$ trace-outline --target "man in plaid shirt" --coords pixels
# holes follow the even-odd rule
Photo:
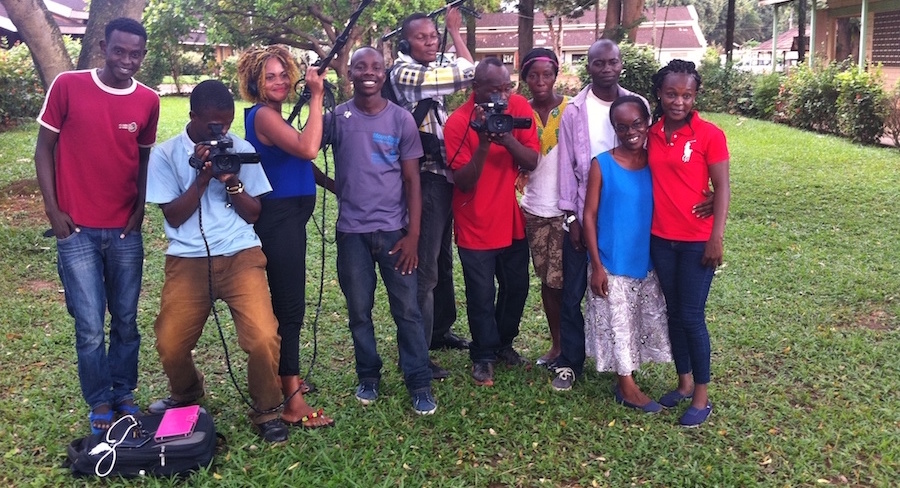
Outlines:
[[[423,317],[426,339],[432,349],[447,348],[466,349],[469,342],[453,334],[450,330],[457,316],[452,276],[452,223],[451,204],[453,189],[452,173],[448,167],[442,127],[448,116],[444,107],[444,97],[470,86],[474,77],[474,61],[460,33],[461,15],[457,9],[449,9],[446,16],[446,28],[456,50],[456,59],[452,62],[437,62],[440,39],[435,23],[424,13],[412,14],[404,20],[401,31],[400,52],[390,72],[391,84],[398,103],[412,112],[422,100],[432,105],[419,127],[420,131],[434,136],[423,135],[426,156],[421,159],[422,225],[419,243],[419,266],[418,301]],[[444,379],[449,374],[431,360],[430,365],[435,379]]]

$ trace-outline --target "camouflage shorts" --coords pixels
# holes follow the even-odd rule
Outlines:
[[[562,255],[563,240],[566,236],[562,228],[565,217],[564,215],[547,218],[524,212],[526,223],[526,233],[528,240],[535,272],[543,284],[554,289],[561,289],[563,285],[563,278]]]

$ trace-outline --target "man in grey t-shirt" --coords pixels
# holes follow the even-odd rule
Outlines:
[[[333,145],[335,157],[335,188],[339,203],[336,241],[338,279],[346,299],[359,383],[355,396],[365,406],[377,400],[383,363],[376,349],[372,312],[376,282],[375,265],[379,268],[390,302],[390,310],[397,327],[400,366],[416,413],[426,415],[434,413],[438,407],[431,391],[432,375],[428,365],[428,351],[417,301],[417,252],[421,215],[421,197],[419,177],[419,160],[423,152],[414,119],[409,112],[383,98],[380,93],[385,80],[384,58],[379,51],[366,46],[353,53],[350,65],[350,78],[354,88],[353,98],[337,107],[326,119],[326,128],[335,123],[335,131],[326,131],[325,143]]]

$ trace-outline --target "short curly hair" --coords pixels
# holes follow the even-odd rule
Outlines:
[[[251,48],[243,52],[240,57],[237,65],[240,96],[251,103],[264,103],[268,101],[265,94],[265,77],[263,72],[269,59],[278,59],[284,67],[292,86],[296,84],[300,78],[300,70],[296,61],[287,48],[282,45],[270,45],[270,46]]]

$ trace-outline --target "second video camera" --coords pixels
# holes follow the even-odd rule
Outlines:
[[[485,120],[483,124],[475,121],[470,121],[470,126],[478,132],[487,132],[500,134],[510,132],[514,129],[526,129],[531,127],[532,122],[532,118],[519,118],[505,113],[509,104],[498,96],[493,96],[491,101],[479,104],[485,111]]]
[[[210,151],[209,158],[214,176],[225,174],[238,174],[242,164],[252,164],[261,162],[259,153],[242,153],[234,152],[233,147],[233,141],[227,136],[214,140],[204,141],[199,144],[210,146]],[[190,161],[191,166],[197,169],[203,169],[204,162],[191,158]]]

